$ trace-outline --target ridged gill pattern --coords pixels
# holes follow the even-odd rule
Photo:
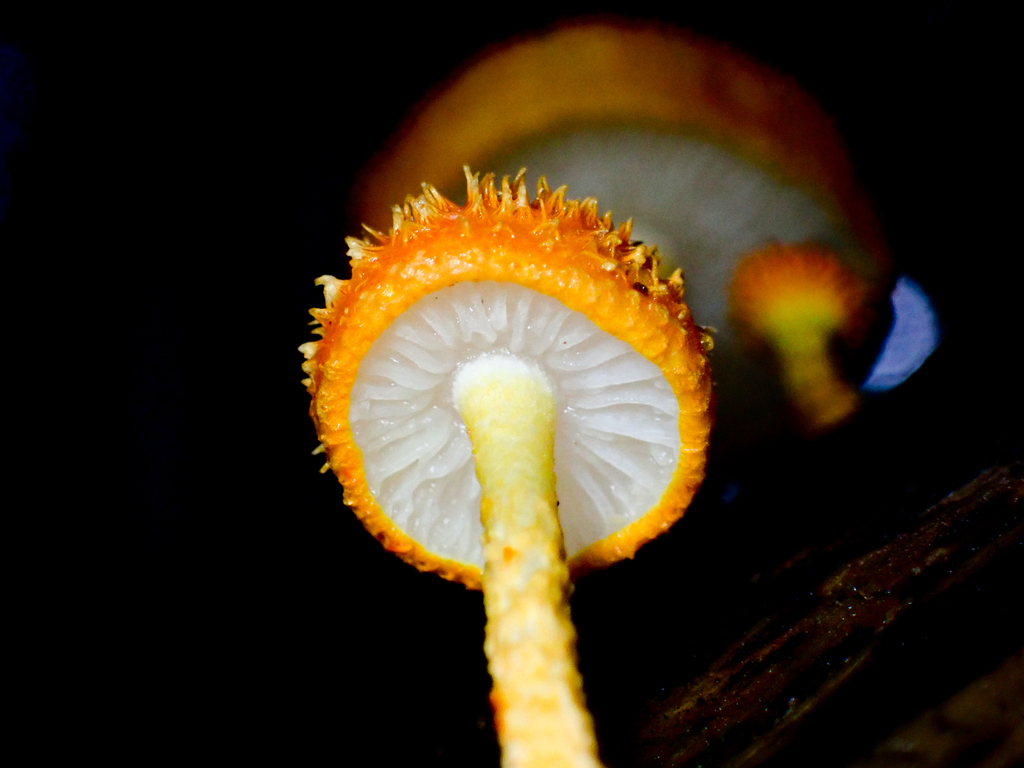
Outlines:
[[[367,484],[381,508],[400,529],[439,556],[483,567],[479,510],[480,494],[469,438],[452,396],[452,381],[460,365],[485,354],[509,354],[536,361],[554,386],[557,411],[555,446],[556,490],[568,557],[639,518],[658,502],[679,461],[678,401],[660,370],[625,343],[602,331],[583,314],[570,310],[553,298],[511,283],[464,282],[423,297],[394,321],[377,339],[362,360],[352,392],[350,422],[355,442],[362,453]]]

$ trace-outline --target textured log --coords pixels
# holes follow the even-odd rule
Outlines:
[[[775,613],[760,620],[701,675],[650,705],[640,729],[637,765],[714,765],[743,768],[760,764],[786,745],[815,710],[868,665],[885,633],[911,613],[983,570],[1010,547],[1019,547],[1024,537],[1024,461],[990,470],[921,514],[887,543],[848,561],[815,587],[802,615]]]
[[[850,768],[943,768],[971,763],[986,768],[1007,768],[1024,763],[1024,649],[1021,649],[993,672],[976,680],[935,708],[929,710],[897,730],[878,745],[870,757],[856,762]]]

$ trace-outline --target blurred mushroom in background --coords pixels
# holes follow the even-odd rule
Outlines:
[[[554,188],[563,185],[634,221],[633,237],[655,245],[667,269],[682,268],[695,319],[713,332],[715,348],[711,353],[718,404],[713,450],[720,453],[760,445],[770,436],[791,429],[813,437],[849,420],[863,400],[860,386],[877,358],[881,367],[868,379],[868,392],[884,391],[907,377],[938,344],[937,321],[926,295],[906,280],[899,281],[871,205],[856,181],[854,170],[834,122],[795,81],[725,46],[666,25],[603,21],[570,23],[487,50],[411,111],[387,150],[365,167],[356,204],[361,220],[380,228],[386,203],[417,192],[426,179],[457,199],[463,164],[511,176],[525,166],[531,184],[542,174]],[[818,268],[808,269],[807,250],[813,250]],[[777,249],[775,258],[764,258],[764,249]]]

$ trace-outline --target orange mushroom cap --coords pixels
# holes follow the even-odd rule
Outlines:
[[[303,345],[307,388],[313,398],[310,411],[329,464],[345,488],[345,500],[384,546],[417,567],[477,588],[481,565],[440,555],[388,516],[367,480],[364,453],[353,434],[352,407],[362,361],[388,327],[422,300],[459,283],[508,283],[556,300],[570,312],[580,313],[601,331],[629,347],[660,379],[679,409],[675,426],[680,446],[665,487],[652,505],[622,527],[570,554],[569,567],[574,576],[633,555],[641,545],[664,531],[682,515],[703,479],[710,428],[711,380],[704,348],[708,337],[696,326],[683,299],[683,281],[678,272],[666,280],[657,277],[658,255],[643,245],[630,242],[630,222],[614,228],[610,215],[598,216],[596,200],[564,201],[564,189],[550,191],[542,180],[536,199],[529,200],[522,174],[511,183],[505,178],[499,192],[490,176],[480,181],[467,171],[468,203],[459,207],[425,184],[423,195],[395,208],[391,234],[373,233],[377,243],[349,238],[352,280],[343,281],[325,276],[317,281],[325,286],[326,308],[310,310],[324,338]]]

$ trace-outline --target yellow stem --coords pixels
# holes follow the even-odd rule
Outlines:
[[[844,379],[838,370],[829,347],[829,333],[811,326],[799,332],[791,330],[788,334],[775,340],[775,345],[783,372],[783,379],[791,401],[798,409],[805,430],[813,435],[836,426],[851,416],[859,406],[859,395],[856,389]]]
[[[492,701],[504,768],[599,767],[591,717],[586,709],[575,654],[576,637],[568,606],[569,582],[555,494],[554,455],[555,404],[551,386],[537,366],[509,356],[485,356],[465,365],[455,381],[455,398],[469,432],[482,491],[481,516],[483,522],[485,567],[482,582],[487,619],[485,650],[493,683]]]

